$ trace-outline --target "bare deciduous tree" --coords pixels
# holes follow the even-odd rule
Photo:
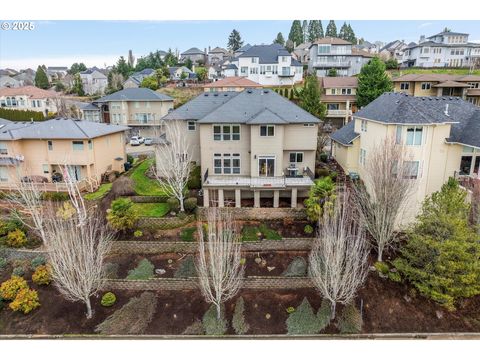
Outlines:
[[[220,319],[221,315],[221,304],[234,296],[239,290],[243,280],[244,268],[241,262],[241,247],[239,233],[232,215],[227,209],[213,208],[207,208],[206,213],[207,222],[205,230],[201,223],[198,226],[198,242],[199,250],[196,265],[201,290],[207,302],[214,304],[217,310],[217,318]]]
[[[396,229],[403,214],[410,197],[416,185],[417,170],[402,145],[397,145],[395,138],[387,137],[368,153],[365,162],[365,175],[363,184],[359,183],[354,186],[355,203],[369,232],[373,238],[378,255],[378,261],[382,261],[383,251],[393,244],[396,238]]]
[[[309,257],[310,267],[310,275],[313,282],[324,298],[330,300],[332,311],[332,319],[335,318],[336,303],[348,304],[353,300],[359,287],[364,283],[368,272],[368,260],[369,248],[364,231],[358,221],[358,216],[354,216],[354,212],[350,203],[351,199],[350,192],[345,189],[338,192],[333,209],[324,212],[323,217],[319,221],[319,229]]]
[[[192,166],[190,162],[190,146],[185,132],[186,124],[180,121],[169,121],[165,123],[166,140],[166,144],[157,144],[155,148],[156,164],[155,175],[158,181],[167,195],[175,197],[180,202],[180,211],[184,212],[184,203],[185,193]]]

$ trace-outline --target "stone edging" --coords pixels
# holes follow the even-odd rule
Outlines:
[[[193,253],[197,251],[197,246],[196,242],[174,242],[152,241],[136,241],[116,241],[113,243],[111,253],[116,254],[122,254],[129,253],[133,254],[138,253],[150,254],[155,253],[176,252]],[[284,238],[281,240],[266,240],[254,242],[246,242],[242,243],[242,251],[269,251],[274,250],[278,251],[291,250],[310,250],[314,238]]]
[[[106,290],[129,290],[144,291],[149,290],[153,291],[162,290],[193,290],[198,289],[198,282],[197,278],[155,278],[157,279],[141,280],[107,279],[103,287]],[[242,285],[242,289],[264,290],[267,289],[289,289],[312,288],[314,286],[309,277],[277,277],[257,276],[245,277]]]

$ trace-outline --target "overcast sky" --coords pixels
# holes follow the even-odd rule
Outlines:
[[[267,21],[35,21],[35,29],[31,31],[0,30],[0,68],[10,67],[15,69],[36,68],[40,64],[51,66],[69,66],[74,62],[84,62],[88,67],[95,66],[102,67],[115,63],[119,56],[128,54],[131,48],[135,56],[139,57],[157,49],[184,51],[191,47],[205,48],[218,46],[226,47],[228,36],[233,28],[239,30],[244,42],[252,44],[271,43],[278,32],[282,32],[285,38],[287,38],[292,21],[272,21]],[[377,41],[387,42],[398,39],[408,42],[418,41],[420,34],[429,36],[441,31],[445,27],[449,27],[453,31],[470,33],[469,41],[480,42],[480,27],[478,21],[375,21],[358,20],[350,22],[357,36],[372,42]],[[336,20],[338,31],[344,21]],[[322,22],[325,31],[328,20]]]

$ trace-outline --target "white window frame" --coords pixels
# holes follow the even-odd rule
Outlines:
[[[239,124],[213,124],[212,128],[213,138],[214,141],[240,141],[241,139],[241,125]],[[220,127],[220,131],[219,133],[215,133],[215,129],[216,127]],[[234,127],[237,128],[238,126],[238,134],[237,132],[233,132]],[[227,132],[224,131],[226,127],[229,127],[229,131]],[[238,135],[238,138],[234,139],[234,135]],[[216,135],[220,137],[216,139]]]
[[[236,175],[240,174],[241,170],[241,158],[240,153],[214,153],[213,158],[213,173],[216,175]],[[220,161],[220,166],[216,166],[216,161]],[[234,166],[234,161],[238,161],[238,166]],[[226,161],[230,162],[228,166],[226,166]]]
[[[260,125],[259,128],[259,136],[262,137],[274,137],[275,135],[275,125]],[[272,128],[273,130],[273,135],[269,135],[269,129]],[[262,128],[265,128],[265,135],[262,135]]]
[[[0,155],[6,155],[8,154],[8,150],[7,143],[5,142],[0,142]]]
[[[401,82],[400,85],[400,90],[409,90],[410,83],[408,82]]]
[[[292,164],[296,164],[303,163],[305,158],[304,153],[305,152],[289,152],[289,163]],[[293,161],[292,162],[291,157],[293,154],[295,157],[295,161]],[[301,161],[298,161],[298,156],[300,155],[301,157]]]
[[[53,141],[51,140],[47,140],[47,147],[49,151],[53,151]]]
[[[366,150],[361,148],[359,154],[359,164],[363,166],[365,166],[366,160]]]
[[[187,130],[190,131],[196,131],[196,122],[194,121],[188,121],[187,124]]]
[[[363,132],[367,132],[367,121],[365,120],[361,120],[361,131]]]
[[[430,90],[431,88],[431,83],[429,82],[425,82],[421,83],[421,89],[424,90]]]
[[[423,126],[409,126],[407,129],[406,141],[405,142],[407,146],[420,146],[423,144],[424,130],[425,130]],[[413,133],[413,134],[410,141],[409,137],[409,133]],[[418,136],[420,136],[420,139],[418,139]]]
[[[6,166],[0,166],[0,182],[8,182],[9,180],[8,171],[8,167]]]
[[[77,140],[73,140],[72,143],[73,152],[74,151],[83,151],[84,149],[84,141]],[[80,147],[81,145],[81,149]]]

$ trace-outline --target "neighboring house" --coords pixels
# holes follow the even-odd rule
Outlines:
[[[83,87],[84,92],[89,95],[99,94],[103,94],[108,85],[108,80],[107,76],[96,68],[92,68],[85,71],[80,72],[80,77],[82,81]]]
[[[33,86],[35,82],[35,72],[31,73],[33,72],[28,71],[32,69],[26,69],[28,70],[26,71],[22,71],[22,72],[14,76],[13,78],[21,83],[20,87],[21,86]]]
[[[48,78],[50,82],[52,82],[56,80],[61,80],[68,72],[68,67],[47,67],[46,73]]]
[[[425,197],[440,189],[449,178],[458,176],[477,177],[479,173],[480,157],[480,110],[470,103],[456,97],[414,97],[400,93],[385,93],[353,115],[353,121],[331,135],[333,142],[333,156],[347,173],[357,172],[361,178],[365,178],[366,162],[374,147],[382,142],[385,137],[393,137],[398,145],[404,147],[410,164],[408,173],[402,175],[418,180],[418,184],[407,208],[406,220],[412,220],[417,213]]]
[[[164,117],[165,121],[181,121],[189,140],[191,160],[201,164],[204,206],[216,205],[223,207],[229,203],[238,207],[244,206],[249,203],[255,207],[278,207],[284,204],[295,208],[300,203],[299,199],[308,196],[308,192],[313,183],[313,173],[317,143],[318,119],[275,92],[267,89],[248,89],[241,92],[226,92],[204,93]]]
[[[188,59],[192,61],[192,63],[197,64],[205,64],[206,62],[207,55],[206,51],[207,50],[203,51],[195,47],[193,47],[184,52],[180,54],[181,56],[179,61],[184,62]]]
[[[299,45],[295,47],[292,54],[295,58],[297,60],[303,65],[308,65],[310,52],[309,51],[309,47],[311,46],[311,42],[307,42]]]
[[[235,51],[234,52],[234,57],[237,57],[241,55],[245,52],[249,50],[249,49],[253,46],[248,43],[245,45],[244,45]]]
[[[351,119],[352,113],[356,111],[356,92],[358,84],[358,79],[355,77],[325,77],[320,79],[321,87],[322,91],[321,100],[327,107],[326,121],[331,122],[337,129],[348,123]]]
[[[173,107],[174,99],[164,94],[153,91],[147,88],[127,88],[111,94],[94,101],[93,104],[97,106],[100,110],[100,118],[102,122],[121,125],[127,125],[131,127],[130,135],[140,135],[146,137],[152,137],[156,135],[155,133],[162,124],[161,118],[167,114]]]
[[[34,86],[23,86],[25,87],[7,88],[0,89],[0,106],[5,108],[17,110],[27,110],[43,112],[46,117],[51,113],[56,113],[57,110],[55,100],[58,96],[57,92],[40,89]]]
[[[402,62],[404,54],[405,49],[409,46],[402,40],[395,40],[393,41],[388,43],[379,50],[379,57],[384,60],[395,59],[400,63]]]
[[[237,65],[234,64],[236,63],[230,63],[224,67],[222,71],[224,77],[237,77],[238,75],[238,69]]]
[[[292,57],[292,56],[281,44],[272,44],[270,45],[257,45],[253,46],[242,54],[238,56],[238,61],[234,63],[239,68],[238,76],[247,77],[248,79],[263,85],[277,86],[286,85],[292,85],[303,80],[303,67],[301,63]]]
[[[41,183],[42,188],[48,191],[66,191],[65,186],[60,183],[52,183],[52,174],[62,172],[60,167],[68,165],[71,176],[78,181],[81,189],[93,191],[100,182],[102,174],[109,171],[124,171],[123,165],[126,161],[124,132],[129,128],[122,126],[116,126],[79,120],[59,118],[40,122],[18,122],[0,121],[0,189],[12,189],[19,176],[34,177],[35,182],[47,181],[46,185]]]
[[[414,96],[453,96],[460,97],[480,107],[480,75],[465,75],[435,74],[431,74],[407,74],[393,79],[394,87],[394,91],[403,93]]]
[[[5,76],[0,76],[0,88],[12,88],[19,87],[23,85],[22,82],[12,77],[4,75]]]
[[[169,67],[170,79],[170,80],[175,81],[184,80],[188,80],[192,78],[195,74],[193,71],[188,68],[184,66],[180,66],[182,67]],[[182,79],[182,74],[185,73],[184,77],[186,78]]]
[[[99,122],[101,122],[101,110],[99,107],[92,103],[82,103],[78,105],[78,107],[81,115],[81,119],[88,121]]]
[[[224,60],[228,57],[228,52],[226,49],[218,47],[213,48],[215,49],[209,49],[208,54],[208,64],[212,65],[216,65]]]
[[[237,92],[242,91],[248,88],[262,88],[262,85],[261,85],[243,77],[226,77],[226,78],[213,82],[203,86],[205,92],[218,92],[233,91]]]
[[[314,41],[309,48],[310,52],[310,57],[308,67],[309,72],[315,74],[319,77],[326,77],[331,69],[337,70],[337,76],[351,76],[359,74],[362,66],[368,62],[374,55],[369,53],[352,47],[352,43],[342,39],[330,37],[326,37]]]
[[[0,69],[0,76],[10,76],[12,77],[18,74],[19,72],[13,69],[5,68],[7,69]]]
[[[130,76],[123,84],[123,88],[139,88],[144,78],[147,77],[155,75],[155,70],[153,69],[148,68],[141,71],[135,73]]]
[[[353,46],[357,49],[360,50],[373,54],[377,54],[379,51],[379,49],[376,44],[370,43],[369,41],[365,41],[360,44],[356,45]]]
[[[420,40],[418,44],[410,44],[405,50],[403,58],[403,65],[407,67],[469,67],[475,64],[480,66],[480,43],[476,43],[468,42],[469,34],[445,31],[429,37],[421,36]]]

